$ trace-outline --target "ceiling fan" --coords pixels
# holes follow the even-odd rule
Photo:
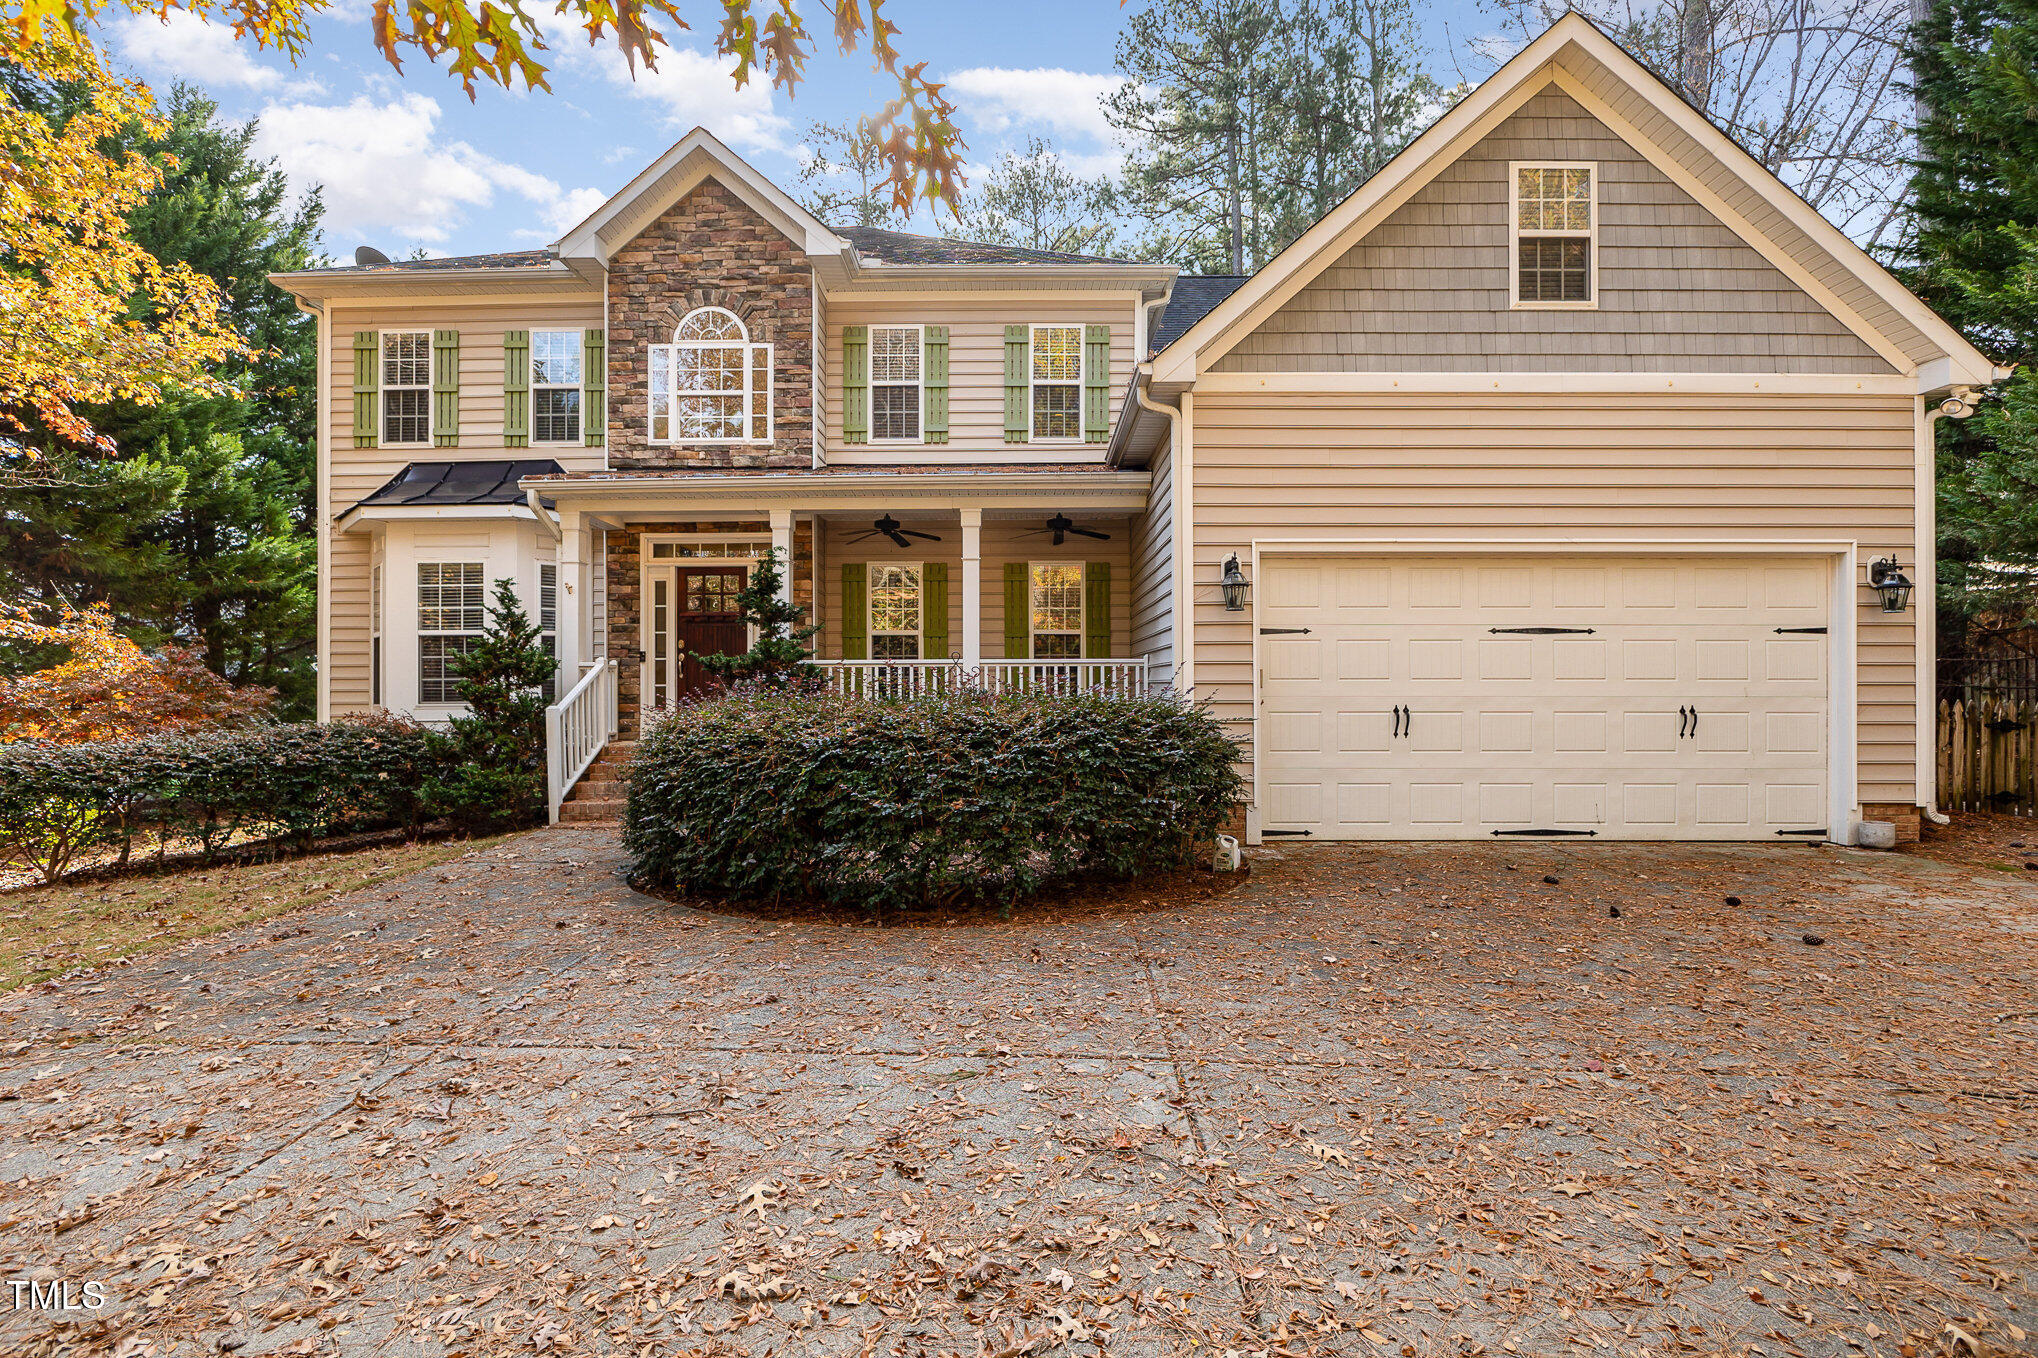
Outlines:
[[[1058,513],[1046,521],[1046,525],[1043,529],[1033,530],[1033,534],[1052,533],[1052,545],[1058,546],[1063,545],[1067,534],[1072,534],[1097,540],[1109,540],[1110,534],[1077,525],[1064,514]]]
[[[942,541],[939,535],[903,528],[901,522],[887,514],[873,521],[873,528],[848,540],[853,543],[882,535],[888,538],[897,546],[903,548],[910,547],[914,538],[935,542]]]

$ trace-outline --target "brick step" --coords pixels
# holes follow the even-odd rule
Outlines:
[[[564,802],[560,808],[560,819],[562,823],[605,823],[620,821],[625,803],[620,800],[576,800]]]

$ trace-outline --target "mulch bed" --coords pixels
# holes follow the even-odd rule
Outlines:
[[[2038,874],[2038,819],[1991,813],[1951,812],[1948,826],[1939,826],[1926,821],[1921,842],[1900,846],[1900,852],[1950,863],[2015,872],[2029,870]]]

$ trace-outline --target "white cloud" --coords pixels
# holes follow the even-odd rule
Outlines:
[[[552,179],[489,155],[462,141],[441,142],[433,133],[443,111],[432,98],[412,91],[382,102],[364,93],[345,104],[273,103],[261,110],[257,153],[277,160],[299,193],[323,187],[327,230],[338,246],[363,239],[388,246],[406,242],[430,246],[447,239],[471,210],[491,207],[502,193],[525,199],[534,227],[512,233],[523,238],[549,240],[582,218],[606,197],[593,188],[564,189]]]
[[[1125,83],[1124,76],[1081,72],[1058,68],[1017,69],[996,67],[975,67],[953,73],[945,80],[949,90],[969,119],[995,135],[1019,128],[1044,126],[1064,138],[1072,137],[1108,146],[1116,142],[1115,134],[1104,116],[1099,100]]]
[[[539,20],[557,67],[597,76],[628,97],[656,107],[664,124],[678,135],[700,125],[736,150],[747,153],[789,151],[793,122],[778,110],[770,83],[756,74],[742,90],[735,88],[727,61],[691,49],[677,48],[661,53],[657,69],[634,71],[613,47],[590,48],[581,29],[547,14]]]
[[[210,89],[235,88],[266,92],[316,93],[323,88],[316,80],[298,75],[281,65],[267,65],[256,59],[257,49],[252,39],[236,39],[229,27],[215,25],[188,11],[172,10],[161,21],[149,13],[121,16],[109,26],[113,37],[125,57],[148,72],[188,80]]]

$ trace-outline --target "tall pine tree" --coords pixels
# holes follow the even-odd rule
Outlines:
[[[2038,382],[2029,373],[2038,356],[2038,0],[1936,0],[1915,31],[1911,61],[1919,117],[1917,161],[1911,182],[1914,218],[1907,254],[1907,281],[1993,360],[2020,370],[1971,420],[1939,422],[1940,605],[1949,649],[1975,621],[2022,623],[2038,614]]]

